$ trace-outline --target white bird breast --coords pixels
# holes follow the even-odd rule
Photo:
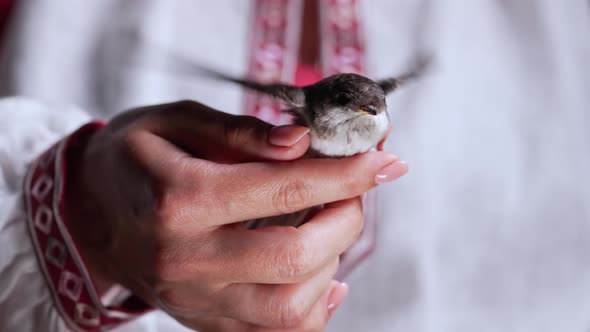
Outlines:
[[[311,139],[311,148],[324,155],[331,156],[349,156],[365,152],[376,146],[386,133],[389,126],[389,117],[386,111],[374,115],[363,115],[356,118],[353,123],[344,112],[331,112],[335,116],[329,121],[340,124],[336,128],[336,134],[330,137],[319,137],[313,129],[310,133]],[[358,121],[371,121],[374,128],[367,134],[359,133],[361,132],[351,130],[352,126]],[[350,136],[350,144],[348,141]]]

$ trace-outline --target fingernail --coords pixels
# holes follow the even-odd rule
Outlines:
[[[276,146],[287,147],[291,146],[295,144],[301,140],[305,135],[309,133],[309,128],[304,127],[300,126],[288,125],[273,127],[270,131],[268,138],[269,143]]]
[[[333,288],[328,298],[328,306],[327,308],[330,315],[338,308],[347,296],[349,290],[349,286],[345,283],[340,283],[335,287]]]
[[[379,171],[375,178],[375,183],[380,184],[390,182],[395,180],[403,175],[408,172],[408,167],[405,161],[396,161],[386,166]]]

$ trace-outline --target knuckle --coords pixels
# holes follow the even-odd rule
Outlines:
[[[208,212],[209,204],[207,198],[205,185],[197,180],[198,176],[192,176],[192,179],[182,179],[166,181],[161,181],[155,184],[154,192],[154,196],[155,205],[153,209],[154,222],[160,232],[162,230],[164,235],[169,235],[170,231],[184,227],[196,220],[202,220],[208,217]]]
[[[372,183],[367,182],[366,176],[359,176],[359,174],[364,174],[365,170],[364,166],[360,163],[358,158],[349,160],[341,166],[340,171],[340,176],[338,180],[341,185],[342,190],[349,196],[355,195],[359,195],[367,191],[372,187]]]
[[[152,110],[152,115],[153,119],[160,122],[164,120],[161,119],[183,119],[189,113],[195,110],[199,109],[203,109],[203,105],[193,100],[186,99],[173,102],[166,105],[166,107],[160,107],[156,109]]]
[[[310,255],[304,244],[299,241],[293,241],[281,250],[277,258],[278,262],[274,264],[278,270],[278,275],[281,280],[290,281],[297,281],[307,276],[312,271]]]
[[[243,144],[244,145],[251,142],[262,143],[266,141],[266,137],[268,132],[272,126],[269,124],[255,117],[242,115],[243,116],[229,116],[224,119],[224,138],[229,145]]]
[[[201,106],[202,105],[197,102],[192,100],[187,99],[181,100],[175,102],[170,105],[170,109],[180,110],[184,111],[196,108]]]
[[[178,219],[178,211],[182,211],[179,203],[180,197],[172,188],[166,187],[158,189],[156,205],[154,209],[154,215],[153,219],[155,227],[157,228],[158,234],[167,234],[167,233],[173,225],[174,221]]]
[[[343,191],[348,194],[359,194],[366,189],[361,181],[358,181],[363,178],[358,176],[358,170],[351,167],[347,167],[349,168],[345,169],[341,177],[340,181]]]
[[[224,139],[229,143],[237,143],[241,142],[250,137],[255,137],[257,132],[257,127],[252,125],[252,121],[251,117],[245,116],[230,116],[225,120],[224,127]]]
[[[307,309],[303,303],[293,296],[289,296],[280,298],[274,306],[276,314],[276,322],[280,327],[284,328],[288,328],[300,325],[301,322],[305,320],[307,313]]]
[[[279,185],[273,198],[272,199],[272,203],[275,209],[283,214],[294,212],[300,209],[305,208],[309,201],[311,190],[305,182],[301,180],[287,180],[286,182]]]

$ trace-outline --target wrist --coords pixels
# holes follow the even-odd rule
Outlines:
[[[86,169],[85,155],[88,145],[97,132],[93,132],[86,135],[80,135],[76,141],[69,143],[65,152],[64,177],[64,198],[63,203],[64,221],[80,254],[89,273],[95,288],[99,296],[104,295],[115,283],[108,273],[108,264],[104,264],[105,248],[109,242],[107,229],[100,212],[96,207],[91,192],[88,188],[88,177],[92,176]]]

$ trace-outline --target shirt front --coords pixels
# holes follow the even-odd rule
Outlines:
[[[379,228],[376,251],[346,278],[352,290],[329,324],[328,331],[586,331],[590,301],[582,295],[590,292],[589,236],[588,179],[590,141],[587,117],[590,96],[585,91],[590,82],[589,10],[585,1],[558,3],[433,2],[360,1],[358,12],[365,27],[367,76],[381,78],[402,72],[418,52],[433,52],[433,71],[418,83],[392,95],[388,101],[395,128],[386,147],[409,162],[411,173],[395,184],[379,188]],[[63,328],[51,306],[47,289],[38,273],[25,230],[17,186],[28,163],[44,149],[89,119],[84,112],[54,105],[76,104],[94,117],[106,118],[129,107],[191,98],[230,113],[243,113],[244,91],[229,84],[208,81],[176,70],[168,63],[167,52],[232,73],[247,73],[252,4],[243,1],[219,0],[212,3],[155,1],[147,3],[108,1],[87,4],[69,0],[58,2],[21,1],[15,10],[16,19],[8,29],[9,43],[1,55],[1,93],[25,95],[46,102],[3,102],[0,140],[3,181],[2,220],[2,243],[13,243],[0,268],[5,275],[29,277],[27,284],[11,283],[0,311],[0,321],[19,312],[30,320],[25,330],[35,331],[45,324]],[[120,331],[185,330],[161,312],[154,312],[120,328]],[[43,311],[30,298],[41,299]]]

